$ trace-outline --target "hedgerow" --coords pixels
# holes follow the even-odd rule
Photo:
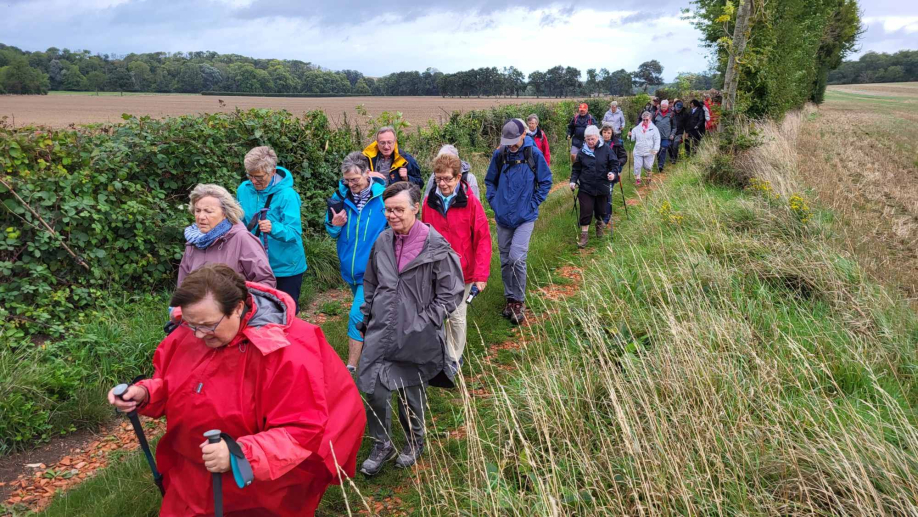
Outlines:
[[[84,310],[111,289],[141,290],[174,283],[174,271],[185,247],[181,229],[188,224],[187,195],[195,184],[205,182],[221,184],[232,192],[244,178],[243,158],[248,149],[260,145],[271,145],[291,172],[303,200],[303,222],[307,229],[319,229],[325,198],[333,189],[340,161],[356,144],[350,127],[332,128],[323,112],[315,111],[298,118],[285,111],[254,110],[224,114],[189,116],[159,120],[126,116],[124,123],[76,130],[55,130],[47,128],[0,128],[0,197],[4,206],[0,214],[0,272],[5,280],[0,287],[0,331],[9,342],[34,333],[56,336],[62,333],[68,320],[85,316]]]

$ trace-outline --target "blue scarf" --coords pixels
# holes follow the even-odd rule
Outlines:
[[[590,149],[588,144],[584,141],[581,151],[587,155],[595,158],[595,151]],[[603,141],[601,138],[596,145],[595,149],[599,149],[603,145]]]
[[[205,249],[215,242],[217,239],[227,233],[233,226],[228,219],[225,219],[207,233],[202,233],[198,228],[197,224],[195,223],[185,228],[184,233],[187,243],[193,245],[199,249]]]

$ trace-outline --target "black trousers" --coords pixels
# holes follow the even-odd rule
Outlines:
[[[593,217],[600,223],[604,221],[609,205],[610,196],[608,194],[602,195],[594,195],[588,194],[581,190],[578,194],[578,200],[580,204],[580,213],[579,222],[580,226],[589,226]]]
[[[296,304],[296,311],[299,312],[299,300],[303,278],[303,273],[297,275],[286,277],[276,277],[276,288],[281,291],[286,293],[292,297]]]

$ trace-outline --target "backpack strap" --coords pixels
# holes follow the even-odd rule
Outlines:
[[[259,220],[260,222],[259,216],[261,213],[260,209],[252,218],[249,222],[247,226],[247,230],[250,231],[255,230],[254,236],[258,237],[262,234],[260,228],[256,228],[258,225]],[[270,206],[272,200],[274,196],[274,192],[267,197],[265,205],[262,210],[267,210]]]

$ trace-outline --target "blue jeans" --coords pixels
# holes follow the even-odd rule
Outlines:
[[[658,162],[658,171],[663,171],[665,166],[671,140],[667,139],[661,139],[660,151],[659,151],[657,156]]]
[[[347,337],[363,343],[364,340],[357,328],[358,324],[363,321],[363,315],[360,309],[364,301],[364,288],[362,283],[355,285],[350,285],[354,298],[349,314],[348,328]]]

